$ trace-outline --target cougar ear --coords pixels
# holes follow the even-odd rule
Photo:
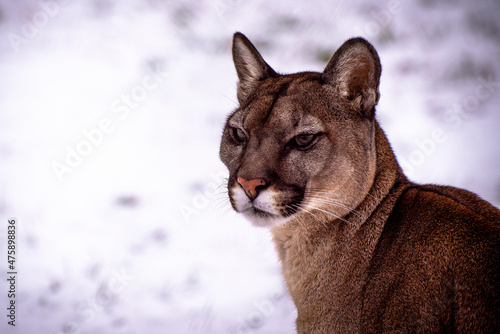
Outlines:
[[[333,86],[341,97],[352,103],[354,107],[364,115],[370,118],[374,118],[375,106],[379,99],[379,83],[381,72],[381,64],[377,53],[373,46],[363,38],[354,38],[345,42],[335,53],[322,74],[324,82]]]
[[[238,83],[237,94],[240,104],[253,92],[256,87],[258,82],[269,77],[276,77],[277,73],[267,64],[254,46],[243,34],[236,32],[233,37],[232,54],[239,81]]]

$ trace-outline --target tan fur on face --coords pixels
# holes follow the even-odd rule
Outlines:
[[[470,192],[452,187],[422,186],[408,181],[398,164],[384,133],[375,119],[375,107],[379,99],[380,61],[374,48],[365,39],[350,39],[339,48],[322,73],[306,72],[280,76],[267,64],[247,38],[238,32],[233,39],[233,57],[238,76],[238,98],[240,106],[228,117],[221,142],[220,157],[229,169],[228,191],[232,205],[256,226],[270,226],[286,284],[297,308],[297,331],[302,334],[359,333],[500,333],[500,211]]]
[[[362,115],[353,111],[351,116],[334,112],[343,108],[341,102],[331,98],[327,105],[323,102],[330,94],[330,87],[326,87],[320,83],[321,77],[315,73],[268,78],[260,83],[252,94],[253,99],[234,113],[228,120],[228,128],[240,128],[248,134],[248,141],[238,160],[233,162],[229,160],[234,154],[228,155],[229,166],[234,164],[235,172],[229,182],[231,188],[237,186],[236,177],[274,179],[273,190],[283,202],[295,207],[296,211],[302,211],[321,216],[325,213],[335,216],[342,217],[356,207],[364,197],[373,180],[376,164],[373,123],[368,119],[362,120]],[[296,136],[305,132],[318,133],[322,134],[314,148],[307,152],[291,149],[286,145]],[[294,202],[292,198],[298,194],[287,191],[286,186],[302,187],[302,200]],[[226,151],[221,150],[221,157],[225,158]],[[288,214],[282,217],[289,218]]]

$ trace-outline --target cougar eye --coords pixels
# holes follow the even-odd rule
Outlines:
[[[297,148],[301,149],[305,149],[309,147],[315,140],[318,136],[318,134],[300,134],[302,135],[298,135],[292,139],[292,144]]]
[[[232,136],[235,141],[239,144],[243,143],[246,139],[247,138],[244,132],[244,131],[239,128],[232,128]]]

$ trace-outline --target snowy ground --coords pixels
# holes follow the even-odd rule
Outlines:
[[[364,36],[378,48],[383,68],[378,116],[410,178],[419,182],[449,184],[470,189],[498,206],[500,202],[500,5],[497,1],[390,1],[379,5],[364,1],[298,2],[237,0],[175,1],[159,0],[27,1],[0,0],[0,219],[1,253],[6,254],[7,219],[14,217],[18,223],[16,327],[7,326],[7,255],[0,262],[0,333],[270,333],[293,333],[294,308],[284,288],[268,231],[256,229],[231,211],[222,185],[226,172],[217,155],[223,119],[235,106],[235,74],[230,52],[232,33],[243,31],[258,47],[268,62],[280,73],[322,69],[335,49],[350,36]]]

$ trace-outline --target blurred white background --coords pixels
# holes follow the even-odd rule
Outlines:
[[[364,36],[378,49],[383,66],[380,103],[376,114],[409,178],[418,182],[448,184],[472,190],[499,207],[500,201],[500,2],[493,0],[463,1],[339,1],[187,0],[93,0],[89,1],[47,0],[1,0],[0,5],[0,255],[0,320],[0,333],[123,333],[294,333],[295,311],[284,287],[268,231],[254,228],[231,210],[223,185],[226,169],[218,160],[218,147],[224,119],[236,106],[236,76],[230,53],[232,35],[236,30],[247,34],[275,70],[285,73],[307,70],[321,71],[335,50],[349,37]],[[17,327],[7,326],[6,238],[8,218],[18,218]]]

